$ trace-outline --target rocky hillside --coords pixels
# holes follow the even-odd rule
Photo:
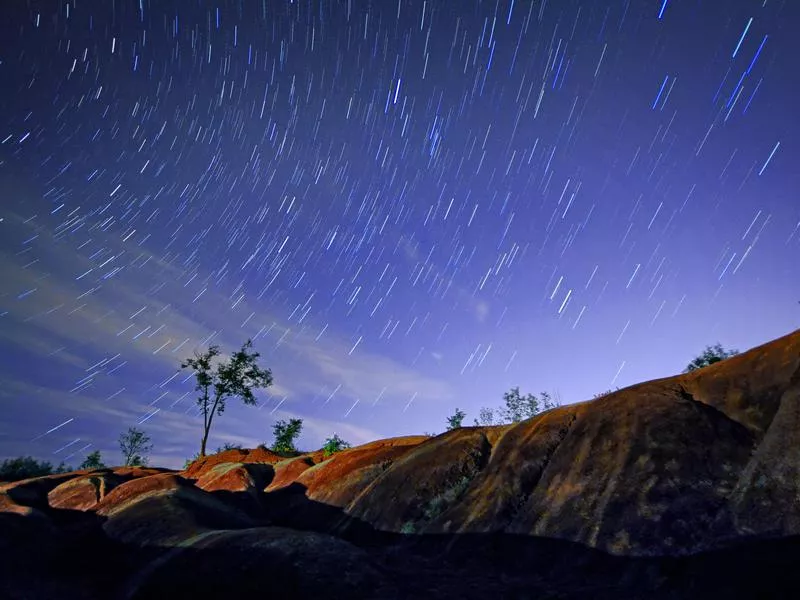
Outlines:
[[[265,450],[231,450],[197,461],[184,471],[126,468],[81,471],[0,485],[0,556],[0,590],[6,597],[123,598],[165,597],[169,592],[219,598],[250,591],[279,590],[282,597],[400,598],[451,595],[471,597],[493,593],[506,597],[574,596],[615,597],[677,597],[750,593],[766,598],[800,582],[790,566],[800,551],[800,441],[800,333],[796,333],[692,373],[639,384],[592,401],[557,408],[515,426],[465,427],[435,437],[415,436],[376,441],[324,458],[321,452],[286,459]],[[751,575],[756,559],[762,572],[775,571],[770,580]]]

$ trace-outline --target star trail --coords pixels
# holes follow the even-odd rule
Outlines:
[[[711,342],[745,349],[800,327],[800,123],[799,6],[786,0],[685,1],[487,0],[285,1],[30,0],[4,4],[0,21],[0,379],[0,457],[24,454],[76,463],[92,448],[114,456],[118,432],[138,423],[153,437],[155,465],[178,466],[197,450],[201,430],[190,375],[178,369],[181,360],[212,343],[230,353],[249,337],[276,379],[254,408],[231,404],[212,432],[210,446],[267,442],[275,419],[300,416],[306,424],[299,445],[314,449],[335,431],[351,442],[444,429],[446,416],[460,406],[471,424],[480,406],[497,405],[508,388],[555,392],[564,403],[586,400],[608,388],[675,374]]]

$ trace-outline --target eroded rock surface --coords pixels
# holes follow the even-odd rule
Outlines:
[[[327,457],[320,451],[288,459],[264,449],[227,451],[196,461],[182,472],[149,468],[121,468],[80,471],[0,485],[0,548],[9,559],[0,565],[0,591],[9,589],[8,597],[164,597],[191,592],[194,597],[219,597],[265,590],[258,573],[285,597],[484,597],[488,595],[586,597],[774,596],[787,585],[800,593],[800,576],[792,566],[800,554],[800,331],[693,373],[642,383],[588,402],[559,407],[519,424],[491,427],[463,427],[435,437],[411,436],[373,442]],[[748,575],[754,559],[770,577],[758,580]],[[91,579],[88,564],[102,565],[104,576]]]

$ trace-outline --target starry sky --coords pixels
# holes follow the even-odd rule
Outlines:
[[[0,28],[0,189],[0,458],[25,454],[74,465],[99,448],[108,464],[121,462],[115,439],[135,425],[151,435],[155,465],[177,467],[198,450],[201,429],[190,372],[179,370],[181,360],[213,343],[229,354],[250,337],[276,381],[251,408],[233,400],[215,424],[208,445],[269,443],[276,419],[302,417],[301,448],[315,449],[334,431],[354,444],[389,436],[442,431],[456,406],[465,410],[470,424],[481,406],[496,406],[510,387],[554,393],[563,403],[582,401],[608,389],[677,373],[709,343],[745,349],[800,328],[800,122],[799,5],[791,0],[371,0],[59,0],[4,3]]]

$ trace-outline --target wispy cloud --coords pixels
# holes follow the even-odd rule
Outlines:
[[[269,439],[273,420],[295,415],[304,419],[305,430],[300,442],[314,448],[335,431],[354,443],[363,443],[381,434],[363,425],[364,417],[377,404],[402,411],[413,397],[418,402],[445,402],[455,395],[449,384],[398,363],[363,345],[353,353],[351,342],[329,327],[321,337],[317,326],[293,326],[243,298],[232,310],[230,300],[214,286],[192,282],[207,290],[199,301],[183,305],[167,300],[187,296],[175,286],[185,286],[186,271],[140,247],[129,253],[118,237],[98,233],[95,242],[121,271],[105,280],[113,264],[97,269],[108,258],[92,260],[68,247],[66,240],[44,239],[36,247],[37,263],[28,251],[14,256],[0,255],[0,270],[6,278],[0,330],[0,343],[31,358],[46,374],[38,386],[19,379],[19,374],[0,364],[0,375],[8,384],[3,395],[15,397],[17,410],[75,416],[75,422],[36,443],[37,451],[66,443],[77,436],[113,452],[117,432],[142,420],[157,445],[159,458],[180,465],[198,444],[199,432],[190,372],[179,372],[179,362],[200,347],[218,343],[227,355],[249,337],[275,375],[275,384],[268,390],[256,419],[252,409],[234,401],[215,425],[211,444],[236,443],[250,446]],[[5,431],[1,455],[31,452],[30,440],[40,432],[30,419],[29,426]],[[49,236],[46,229],[16,216],[15,224],[42,238]],[[39,271],[39,264],[47,264],[50,271]]]

